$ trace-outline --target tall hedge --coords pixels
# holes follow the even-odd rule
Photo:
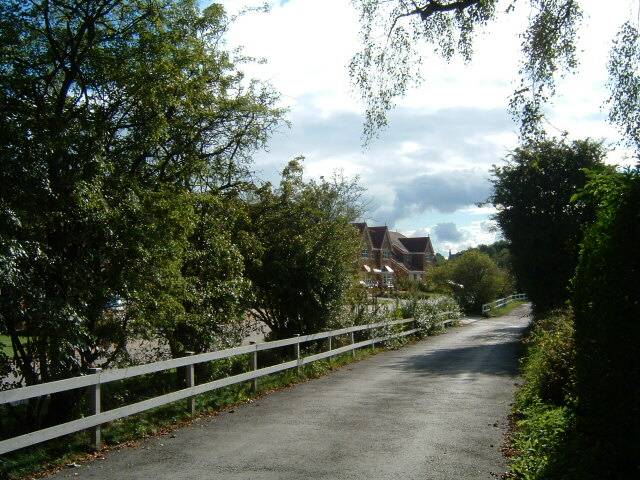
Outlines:
[[[586,169],[597,170],[602,168],[605,151],[601,144],[588,139],[571,142],[553,139],[528,143],[515,150],[504,165],[494,168],[492,182],[494,190],[489,200],[497,210],[495,218],[510,246],[512,268],[520,287],[527,293],[537,315],[542,315],[556,308],[562,308],[570,296],[568,286],[576,267],[582,234],[583,225],[593,220],[593,210],[572,203],[571,199],[587,182]]]
[[[582,198],[598,208],[596,220],[585,232],[580,258],[573,284],[573,302],[575,311],[576,363],[578,405],[578,425],[597,458],[592,459],[599,470],[596,478],[640,478],[640,169],[620,173],[613,171],[595,176],[587,186]]]

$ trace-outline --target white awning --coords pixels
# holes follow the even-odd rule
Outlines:
[[[363,267],[366,272],[371,272],[371,268],[368,265],[364,264]]]
[[[385,265],[385,267],[386,271],[390,273],[394,273],[393,269],[387,265]]]
[[[381,273],[383,272],[379,269],[375,268],[373,270],[374,273]]]

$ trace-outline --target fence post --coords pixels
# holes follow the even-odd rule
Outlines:
[[[375,334],[374,329],[373,327],[369,329],[370,335],[371,340],[372,338],[372,342],[371,346],[372,350],[375,350]]]
[[[187,365],[185,369],[186,382],[186,386],[190,388],[195,386],[195,379],[194,364],[192,363]],[[187,399],[187,405],[188,411],[192,414],[194,414],[196,409],[195,396],[192,396]],[[184,353],[188,356],[194,355],[194,352],[188,351]]]
[[[92,415],[99,414],[101,411],[101,386],[99,378],[97,383],[90,387],[90,407]],[[101,449],[101,425],[97,425],[91,429],[91,447],[96,450]],[[102,368],[89,368],[89,372],[92,374],[99,374],[102,370]]]
[[[299,376],[301,372],[301,363],[300,346],[300,342],[299,340],[300,334],[295,334],[295,337],[297,337],[297,341],[295,345],[295,349],[297,362],[297,372]]]
[[[355,344],[354,337],[354,333],[352,330],[351,335],[351,340],[352,348],[351,350],[352,354],[352,358],[355,359],[355,348],[352,346]]]
[[[252,357],[252,368],[255,372],[258,368],[257,346],[256,342],[252,341],[251,340],[250,344],[256,346],[256,348],[253,352]],[[258,381],[257,377],[252,379],[252,389],[254,393],[257,393],[258,389]]]

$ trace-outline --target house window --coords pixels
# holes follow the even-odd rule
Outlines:
[[[390,257],[390,252],[387,250],[383,250],[382,253],[384,259],[389,259]]]
[[[361,253],[362,258],[369,258],[369,252],[368,248],[363,248],[363,249]]]

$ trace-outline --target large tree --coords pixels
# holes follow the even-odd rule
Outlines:
[[[200,12],[197,0],[1,0],[0,5],[0,175],[0,326],[10,336],[18,377],[29,384],[76,375],[98,360],[110,366],[122,352],[130,334],[163,331],[174,338],[173,353],[203,346],[197,332],[216,332],[215,324],[227,313],[236,318],[247,285],[236,278],[242,271],[239,254],[224,230],[225,209],[220,203],[241,189],[248,176],[251,152],[262,145],[283,112],[273,107],[277,98],[268,87],[244,79],[223,43],[227,20],[221,7],[214,5]],[[170,327],[172,321],[194,322],[193,333]]]
[[[569,297],[568,287],[578,261],[579,247],[582,237],[584,225],[594,217],[593,208],[587,208],[572,202],[572,198],[587,182],[587,169],[599,169],[603,167],[604,150],[601,144],[589,140],[571,142],[546,140],[529,144],[515,150],[504,167],[494,167],[492,181],[494,190],[489,200],[498,210],[495,217],[505,237],[510,243],[512,267],[520,285],[529,296],[537,311],[544,312],[552,308],[561,306]]]

